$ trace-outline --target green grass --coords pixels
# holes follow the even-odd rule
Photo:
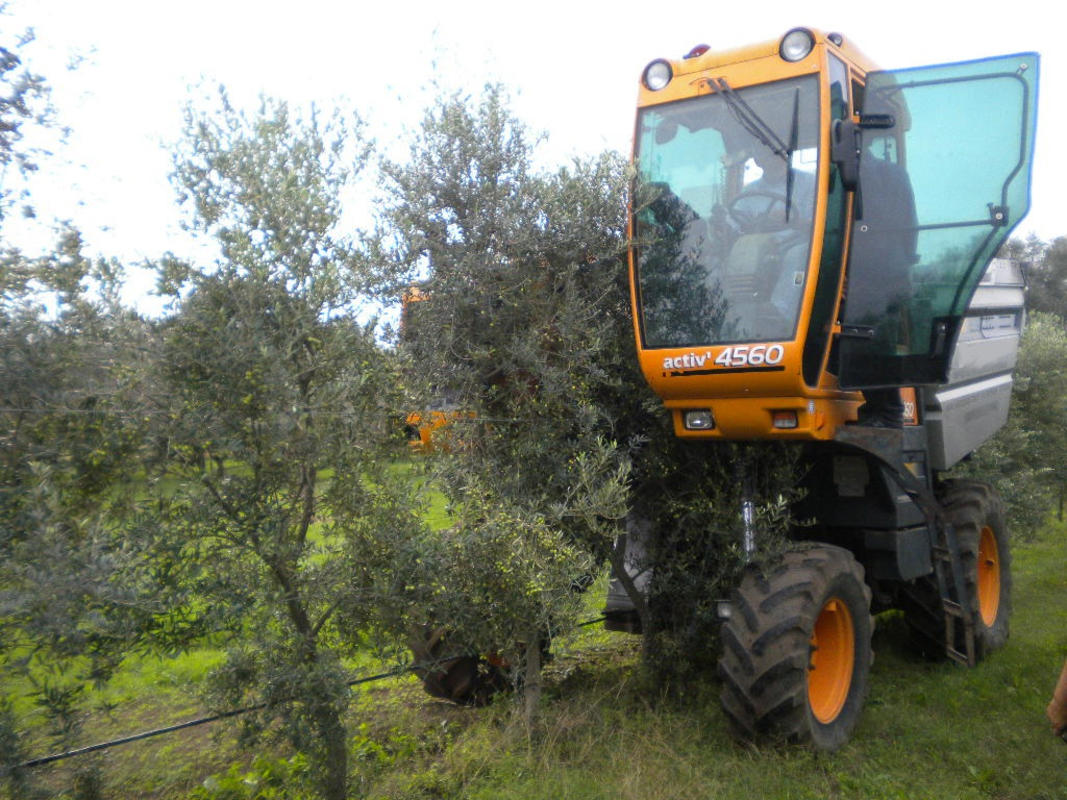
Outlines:
[[[90,693],[82,705],[86,715],[73,746],[82,746],[182,722],[206,713],[198,698],[198,689],[209,670],[221,661],[223,652],[209,646],[171,657],[133,655],[127,658],[110,682]],[[31,771],[43,788],[59,796],[70,787],[75,773],[93,764],[103,772],[110,797],[185,797],[189,789],[202,781],[205,774],[222,769],[242,756],[230,736],[213,743],[210,729],[206,727],[114,748],[95,755],[69,759]],[[13,702],[22,724],[23,746],[31,758],[63,750],[60,741],[49,735],[46,714],[31,701],[32,685],[23,677],[5,675],[2,685],[5,696]]]
[[[854,737],[839,753],[827,754],[791,749],[742,747],[731,740],[717,702],[718,684],[713,678],[679,696],[659,696],[640,673],[636,640],[589,633],[568,644],[549,669],[550,683],[541,721],[531,732],[506,704],[481,711],[463,711],[425,702],[421,714],[401,713],[396,698],[384,696],[377,709],[394,709],[383,716],[404,721],[408,735],[419,737],[437,724],[454,729],[448,747],[436,754],[417,753],[362,775],[363,796],[388,798],[459,797],[527,800],[569,798],[653,799],[662,798],[868,798],[872,799],[977,798],[1067,798],[1067,748],[1050,734],[1043,712],[1067,650],[1067,529],[1057,525],[1034,542],[1018,547],[1015,556],[1015,612],[1009,644],[974,670],[915,659],[906,646],[902,620],[890,613],[879,618],[869,701]]]
[[[430,454],[411,453],[393,463],[390,470],[393,476],[407,479],[422,495],[426,505],[422,510],[422,516],[431,530],[442,530],[449,527],[454,523],[448,510],[447,501],[443,493],[431,484],[428,476],[429,462],[434,456]]]
[[[890,613],[879,618],[869,701],[853,739],[836,754],[740,746],[730,739],[717,699],[718,685],[714,677],[672,695],[659,694],[640,668],[639,639],[590,627],[554,645],[541,718],[531,731],[506,697],[485,709],[462,709],[427,698],[414,678],[392,679],[364,687],[354,695],[350,714],[353,796],[372,798],[438,798],[659,800],[669,798],[806,798],[1067,800],[1067,747],[1051,736],[1043,711],[1067,651],[1067,526],[1057,525],[1015,550],[1015,611],[1009,644],[974,670],[916,659],[907,651],[901,620]],[[115,748],[99,758],[109,797],[185,798],[211,774],[222,775],[235,763],[247,770],[252,755],[238,751],[228,722]],[[173,659],[133,658],[99,699],[98,706],[113,704],[111,711],[94,714],[82,737],[90,742],[199,715],[195,686],[219,655],[207,649]],[[46,784],[57,788],[68,786],[73,760],[53,770]],[[600,592],[589,594],[591,614],[599,604]],[[268,754],[283,757],[291,755],[276,745]]]

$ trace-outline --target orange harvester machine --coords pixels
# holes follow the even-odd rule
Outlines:
[[[812,523],[793,532],[800,541],[763,574],[750,476],[739,468],[741,550],[754,565],[718,611],[723,624],[722,703],[735,731],[745,738],[798,741],[833,750],[849,737],[866,695],[873,610],[899,608],[921,649],[972,665],[1005,641],[1010,610],[1010,558],[1002,505],[991,486],[942,474],[992,436],[1006,421],[1024,314],[1024,281],[1019,265],[994,257],[1028,209],[1039,57],[1030,53],[894,71],[879,70],[843,36],[798,27],[774,41],[721,53],[699,45],[682,58],[652,60],[641,76],[635,133],[630,260],[632,306],[640,368],[671,414],[677,436],[710,441],[781,440],[804,444],[803,495],[795,516]],[[624,557],[631,580],[616,579],[606,608],[609,628],[634,630],[637,587],[649,585],[639,557],[648,520],[629,520]]]

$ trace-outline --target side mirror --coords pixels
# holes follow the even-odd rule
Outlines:
[[[895,118],[889,114],[861,114],[858,123],[848,119],[835,121],[831,134],[831,158],[838,166],[842,182],[846,190],[855,191],[859,182],[859,167],[862,148],[861,131],[865,129],[886,129],[894,127],[896,123]]]
[[[831,158],[838,167],[843,186],[848,191],[855,191],[858,185],[860,152],[860,133],[859,126],[850,119],[835,121],[831,133]]]

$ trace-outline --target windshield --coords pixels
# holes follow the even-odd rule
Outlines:
[[[678,347],[702,344],[793,339],[805,282],[815,207],[818,128],[818,84],[815,76],[732,91],[721,81],[715,94],[644,109],[638,118],[636,216],[637,275],[643,338],[646,347]]]

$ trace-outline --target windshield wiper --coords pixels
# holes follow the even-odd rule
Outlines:
[[[789,144],[786,156],[787,169],[786,178],[785,219],[788,224],[790,219],[791,201],[795,179],[795,173],[793,165],[793,154],[796,150],[798,138],[799,88],[795,92]]]
[[[791,155],[791,150],[765,121],[755,112],[747,102],[730,87],[724,78],[715,78],[707,82],[722,95],[735,119],[752,135],[775,154],[788,162]]]

